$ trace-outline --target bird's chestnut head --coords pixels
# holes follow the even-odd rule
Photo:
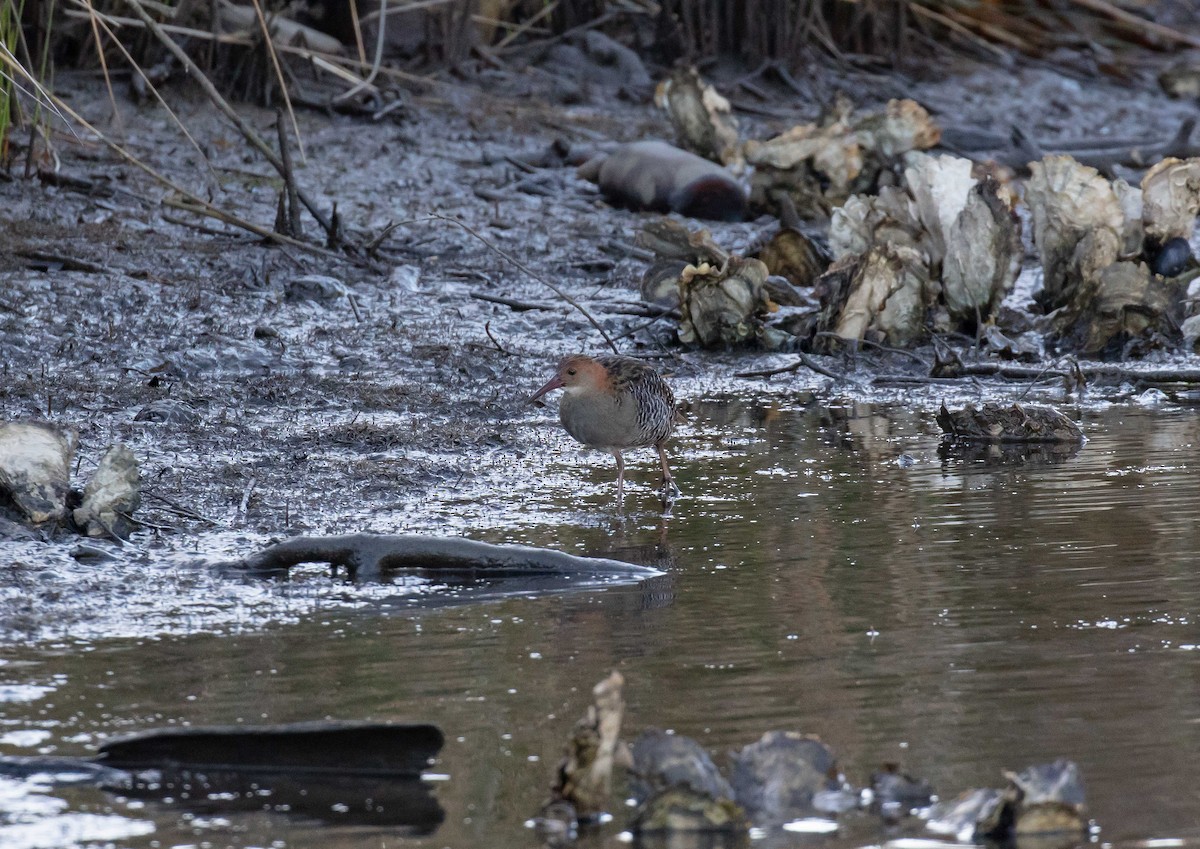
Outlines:
[[[555,375],[528,399],[527,403],[532,403],[550,391],[561,388],[568,392],[604,391],[610,382],[605,367],[591,357],[581,354],[574,354],[563,358],[559,363]]]

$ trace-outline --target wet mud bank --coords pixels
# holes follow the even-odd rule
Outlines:
[[[618,99],[602,87],[570,105],[553,102],[549,84],[503,75],[492,81],[430,85],[384,121],[300,112],[305,164],[296,172],[307,193],[340,214],[349,232],[380,249],[361,261],[265,244],[250,235],[176,209],[161,188],[89,138],[57,134],[58,177],[0,180],[0,420],[51,420],[79,431],[78,467],[94,468],[106,444],[124,442],[140,459],[143,493],[137,528],[125,546],[36,530],[5,541],[0,593],[0,633],[8,640],[253,627],[362,597],[318,574],[283,585],[237,582],[210,574],[208,565],[242,557],[286,535],[362,532],[464,534],[501,542],[512,529],[554,517],[593,527],[611,519],[610,457],[580,453],[557,426],[555,409],[523,404],[564,352],[604,350],[604,340],[581,312],[504,256],[512,256],[579,302],[627,354],[645,357],[667,374],[686,408],[712,398],[766,394],[802,404],[834,397],[909,403],[932,424],[941,400],[1010,402],[1021,388],[987,376],[953,383],[924,380],[909,356],[875,352],[822,360],[824,371],[793,367],[789,354],[695,351],[679,346],[675,321],[643,303],[637,284],[653,257],[635,238],[652,215],[613,208],[570,167],[532,168],[526,161],[558,140],[582,148],[671,135],[666,119],[651,104]],[[897,96],[912,97],[957,126],[976,125],[999,138],[1011,123],[1046,141],[1137,126],[1138,134],[1171,136],[1192,107],[1156,92],[1149,77],[1124,86],[1098,79],[1085,82],[1047,68],[970,66],[938,82],[831,72],[812,82],[827,96],[845,90],[865,108]],[[122,104],[123,136],[131,149],[176,181],[213,187],[247,220],[271,222],[282,183],[196,93],[179,87],[175,106],[205,150],[201,158],[152,107]],[[742,115],[743,125],[761,136],[816,115],[818,106],[777,91],[766,108]],[[639,454],[630,463],[632,521],[655,521],[653,462]],[[743,251],[778,227],[773,217],[744,222],[704,224],[723,247]],[[103,87],[91,78],[63,76],[60,87],[91,119],[107,120]],[[698,457],[697,437],[714,419],[692,419],[681,426],[672,451],[685,463]],[[245,106],[247,119],[269,136],[275,114]],[[1161,357],[1149,363],[1164,370],[1196,367],[1190,356]],[[1061,380],[1037,385],[1030,397],[1062,401]],[[1131,397],[1146,388],[1125,382],[1090,397]],[[580,464],[598,469],[590,483],[579,479]],[[767,378],[737,375],[785,368]]]

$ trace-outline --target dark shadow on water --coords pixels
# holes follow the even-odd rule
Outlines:
[[[990,468],[1009,466],[1027,466],[1031,467],[1063,464],[1077,457],[1083,446],[1072,443],[986,443],[946,440],[938,446],[938,455],[944,462],[979,465]]]

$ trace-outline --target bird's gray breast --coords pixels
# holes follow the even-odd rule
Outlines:
[[[597,394],[580,396],[567,392],[560,403],[560,416],[563,426],[574,439],[588,446],[605,449],[620,449],[647,444],[639,427],[636,405],[631,397]]]

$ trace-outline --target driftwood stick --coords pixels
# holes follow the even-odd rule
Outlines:
[[[1190,368],[1150,368],[1128,367],[1116,364],[1079,364],[1078,370],[1081,375],[1089,380],[1098,379],[1117,382],[1126,381],[1137,383],[1182,383],[1189,384],[1200,383],[1200,369]],[[963,364],[963,375],[986,376],[997,376],[1012,379],[1038,379],[1045,376],[1072,377],[1074,372],[1064,367],[1060,369],[1046,369],[1039,367],[984,362]]]
[[[609,559],[580,557],[552,550],[516,545],[497,545],[456,537],[437,537],[414,535],[353,534],[327,537],[296,537],[273,545],[245,559],[219,567],[221,571],[265,575],[279,574],[300,563],[327,563],[335,567],[341,566],[354,578],[378,579],[385,570],[410,569],[442,575],[467,575],[497,578],[513,576],[552,575],[650,577],[660,574],[656,569]]]
[[[112,269],[84,260],[57,253],[26,249],[13,252],[16,256],[36,264],[47,265],[60,265],[62,271],[71,272],[83,272],[96,274],[103,273],[117,273]]]
[[[928,360],[912,351],[906,349],[886,345],[866,339],[853,340],[855,345],[870,347],[884,352],[907,357],[914,360],[927,368],[931,366]],[[814,335],[818,338],[829,338],[849,342],[837,333],[830,331],[821,331]]]
[[[298,190],[295,178],[286,124],[284,120],[284,114],[282,108],[276,108],[276,123],[279,146],[285,184],[286,198],[285,208],[287,235],[299,239],[303,237],[303,232],[300,217],[298,197]]]
[[[806,353],[797,352],[798,361],[790,365],[768,370],[740,372],[734,374],[735,377],[742,378],[768,377],[780,374],[795,372],[805,367],[815,372],[839,381],[846,380],[846,376],[832,371],[822,366]]]
[[[513,353],[504,348],[492,333],[490,326],[490,322],[485,322],[484,329],[488,338],[499,352],[507,356],[513,356]]]
[[[220,522],[204,516],[179,504],[175,501],[167,497],[149,490],[143,489],[142,494],[148,497],[153,498],[168,506],[162,509],[180,516],[204,522],[212,526],[220,526]]]
[[[469,294],[471,298],[506,306],[517,312],[532,311],[536,310],[553,311],[557,309],[554,305],[531,302],[527,302],[505,297],[492,295],[472,290]]]
[[[324,248],[301,241],[249,222],[210,203],[182,189],[178,189],[181,198],[166,197],[161,201],[163,205],[222,221],[259,236],[265,240],[280,245],[289,245],[313,254],[341,262],[348,262],[364,267],[375,267],[372,263],[361,258],[335,253]],[[161,176],[161,181],[173,188],[177,186]],[[151,175],[158,177],[157,172],[150,171]]]
[[[624,303],[604,305],[605,312],[612,314],[626,315],[643,318],[670,318],[679,319],[681,315],[678,308],[665,306],[658,304],[643,302],[636,303]]]

